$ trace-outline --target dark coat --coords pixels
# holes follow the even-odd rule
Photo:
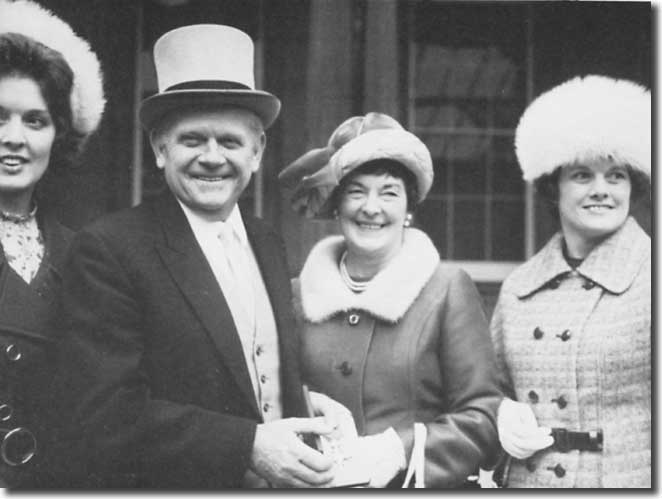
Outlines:
[[[28,285],[9,265],[0,245],[0,415],[3,419],[0,424],[4,429],[26,428],[35,436],[37,448],[35,456],[23,466],[9,466],[4,461],[0,462],[0,479],[10,487],[32,486],[43,464],[43,458],[53,425],[50,413],[49,386],[53,375],[55,350],[54,345],[57,335],[59,292],[61,284],[61,269],[66,251],[73,236],[73,232],[61,225],[45,211],[38,211],[38,223],[44,239],[45,253],[36,276]]]
[[[482,464],[488,467],[495,459],[499,449],[496,426],[496,412],[502,396],[497,384],[497,371],[487,323],[476,288],[465,272],[440,264],[438,253],[426,235],[414,229],[407,229],[402,250],[370,283],[368,289],[359,294],[352,293],[343,282],[338,272],[338,261],[345,247],[342,237],[332,236],[320,242],[311,252],[294,289],[304,323],[302,338],[302,376],[311,388],[323,392],[347,406],[352,411],[359,435],[375,435],[393,426],[401,439],[408,459],[411,454],[414,438],[414,422],[424,423],[428,429],[425,447],[425,484],[427,488],[457,487]]]
[[[248,466],[257,424],[261,421],[240,342],[228,305],[180,206],[169,192],[137,207],[114,214],[81,231],[74,241],[65,266],[63,301],[66,325],[62,342],[58,383],[66,426],[63,443],[70,471],[94,478],[85,482],[75,479],[69,486],[204,488],[239,487]],[[275,315],[279,338],[284,417],[304,414],[297,361],[298,352],[284,250],[281,239],[260,221],[244,216],[248,237],[255,253]]]

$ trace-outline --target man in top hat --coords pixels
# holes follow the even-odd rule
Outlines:
[[[264,130],[276,120],[281,104],[273,94],[253,89],[253,41],[244,33],[228,26],[200,25],[177,28],[160,38],[153,48],[160,92],[141,103],[140,119],[149,134],[158,167],[163,170],[169,191],[136,207],[105,217],[78,233],[64,273],[63,296],[66,325],[61,346],[59,386],[66,424],[63,438],[69,470],[87,478],[68,485],[197,488],[218,488],[252,486],[321,486],[332,480],[332,460],[303,443],[299,434],[331,432],[333,419],[298,417],[306,414],[298,368],[298,350],[283,243],[269,227],[241,213],[236,202],[260,164],[266,141]],[[338,409],[331,400],[315,395],[320,414]]]

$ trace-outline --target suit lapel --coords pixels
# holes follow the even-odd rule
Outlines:
[[[242,347],[229,307],[208,263],[181,208],[172,195],[168,194],[155,201],[155,217],[164,229],[165,243],[157,245],[157,249],[172,277],[204,326],[244,395],[258,418],[260,417]]]

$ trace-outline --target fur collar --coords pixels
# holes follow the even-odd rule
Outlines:
[[[418,229],[405,229],[402,249],[390,263],[372,279],[364,292],[356,294],[349,290],[340,277],[338,263],[345,248],[343,236],[330,236],[317,243],[311,251],[304,265],[300,277],[302,309],[305,319],[314,323],[322,322],[337,313],[352,310],[362,310],[382,320],[393,323],[401,319],[434,273],[440,261],[439,253],[427,235]]]

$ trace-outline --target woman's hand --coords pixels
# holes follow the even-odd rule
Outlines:
[[[524,403],[516,402],[508,398],[504,398],[499,406],[497,419],[499,439],[504,450],[517,459],[526,459],[537,451],[551,446],[554,442],[549,428],[539,427],[535,416],[530,406]]]
[[[389,429],[379,434],[359,438],[355,440],[350,451],[352,458],[351,465],[360,467],[366,475],[370,477],[370,481],[367,487],[374,488],[383,488],[402,470],[407,466],[403,443],[393,428]]]
[[[311,403],[316,416],[323,416],[328,425],[334,430],[326,437],[333,439],[341,440],[342,439],[354,439],[358,437],[356,428],[352,414],[344,405],[319,392],[310,391],[310,397]]]

